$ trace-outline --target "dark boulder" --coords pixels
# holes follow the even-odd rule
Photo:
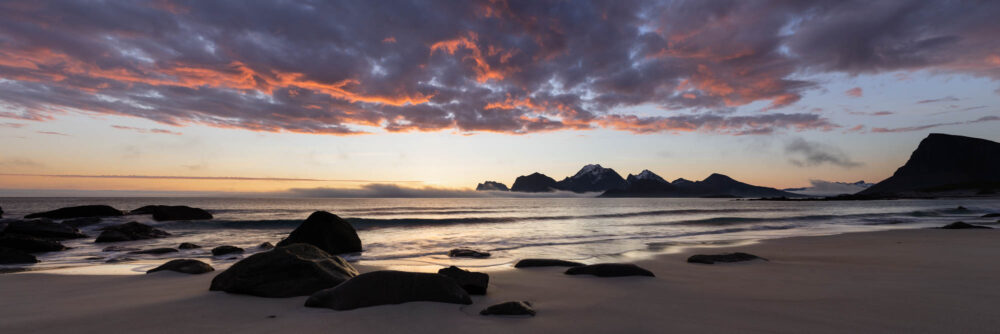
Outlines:
[[[991,229],[991,227],[970,224],[959,221],[960,222],[955,222],[941,227],[941,229]]]
[[[438,274],[406,272],[385,270],[364,273],[332,288],[320,291],[311,295],[305,303],[306,307],[323,307],[338,310],[348,310],[363,307],[421,301],[441,302],[467,305],[473,303],[467,292],[452,279]]]
[[[0,208],[0,218],[2,218],[4,212],[1,206]]]
[[[35,256],[20,250],[3,247],[0,247],[0,264],[24,264],[37,263],[38,261]]]
[[[989,218],[1000,217],[1000,213],[988,213],[990,214],[986,214],[980,217],[984,218]]]
[[[200,246],[192,243],[184,242],[186,243],[182,243],[177,247],[180,249],[197,249],[202,247]]]
[[[454,279],[465,291],[471,295],[485,295],[488,287],[489,279],[489,275],[484,273],[474,272],[461,269],[455,266],[439,269],[438,274]]]
[[[105,261],[105,263],[112,264],[117,263],[130,262],[135,261],[135,259],[130,257],[115,257],[117,258],[112,258]]]
[[[103,228],[101,233],[95,241],[96,243],[111,242],[128,241],[161,238],[172,235],[169,233],[138,222],[127,223]]]
[[[77,229],[72,227],[53,222],[48,219],[35,219],[33,220],[21,220],[10,222],[4,231],[4,234],[13,234],[30,236],[38,238],[57,240],[63,240],[88,237]]]
[[[655,277],[655,275],[651,272],[634,264],[622,263],[604,263],[570,268],[564,273],[568,275],[592,275],[600,277],[643,276]]]
[[[531,316],[535,316],[536,312],[534,311],[530,302],[526,301],[510,301],[493,305],[488,307],[480,312],[481,315],[505,315],[518,316],[522,315]]]
[[[490,257],[491,253],[479,251],[471,249],[459,248],[461,249],[453,249],[449,251],[449,257],[462,257],[483,258]]]
[[[318,211],[311,214],[303,223],[290,233],[288,237],[277,244],[278,247],[298,243],[310,244],[330,254],[354,253],[362,251],[361,241],[352,225],[336,215],[323,211]]]
[[[201,274],[213,271],[215,269],[207,264],[201,261],[193,259],[176,259],[165,263],[155,268],[148,270],[146,274],[166,270],[189,274]]]
[[[148,205],[131,211],[128,214],[151,214],[153,219],[157,221],[193,220],[206,220],[213,219],[213,216],[208,212],[202,209],[185,206]]]
[[[699,254],[691,256],[687,260],[688,263],[713,264],[717,262],[728,263],[758,260],[768,261],[765,259],[751,254],[739,252],[720,254],[709,255]]]
[[[222,245],[224,246],[219,246],[212,249],[211,252],[213,256],[217,256],[236,253],[243,253],[245,249],[229,245]]]
[[[159,255],[169,253],[178,252],[178,250],[174,248],[155,248],[151,249],[141,250],[129,252],[129,254],[146,254]]]
[[[280,246],[271,251],[254,254],[234,264],[229,268],[216,276],[212,281],[210,290],[277,298],[310,295],[317,291],[333,287],[357,275],[357,270],[340,257],[331,255],[314,246],[307,244],[292,244],[285,246]]]
[[[123,216],[122,211],[106,205],[87,205],[85,206],[81,206],[62,208],[50,211],[35,213],[25,216],[25,218],[39,218],[62,219],[68,219],[84,217],[110,217]]]
[[[79,218],[71,219],[62,221],[61,224],[76,228],[98,224],[103,220],[99,217],[83,217]]]
[[[45,240],[29,236],[19,235],[12,235],[8,234],[0,237],[0,247],[15,249],[30,253],[42,252],[61,251],[68,248],[56,241]]]
[[[523,259],[515,264],[515,268],[542,267],[558,266],[561,267],[575,267],[584,266],[584,264],[582,263],[570,261],[554,259]]]
[[[275,248],[275,246],[269,242],[264,242],[257,246],[257,248],[264,250],[269,250]]]

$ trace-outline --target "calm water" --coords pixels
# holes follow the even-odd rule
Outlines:
[[[17,218],[30,213],[77,205],[104,203],[126,211],[150,204],[187,205],[207,209],[217,217],[210,221],[153,222],[149,216],[129,216],[112,219],[81,229],[93,238],[65,241],[72,250],[38,254],[41,263],[29,267],[34,269],[105,264],[106,260],[125,257],[141,260],[158,260],[177,257],[200,258],[218,264],[236,261],[229,256],[214,259],[208,251],[213,247],[226,244],[247,248],[249,256],[261,242],[277,243],[313,211],[326,210],[348,219],[358,229],[365,251],[345,257],[361,263],[396,267],[455,264],[466,267],[503,267],[520,258],[547,257],[593,262],[625,257],[644,256],[693,245],[716,244],[790,236],[832,234],[845,232],[940,226],[957,220],[988,225],[997,225],[996,219],[977,218],[986,213],[1000,211],[1000,199],[910,200],[834,202],[770,202],[721,199],[502,198],[418,199],[252,199],[199,198],[0,198],[5,218]],[[169,238],[112,244],[138,248],[175,247],[182,242],[193,242],[206,248],[165,255],[127,255],[122,252],[102,252],[110,244],[93,244],[101,226],[136,221],[156,226],[175,235]],[[447,250],[459,247],[470,247],[494,253],[490,259],[451,259],[446,256]],[[967,207],[968,211],[954,210],[959,205]]]

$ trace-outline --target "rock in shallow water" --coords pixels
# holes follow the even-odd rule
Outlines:
[[[991,227],[968,224],[960,221],[959,222],[955,222],[941,227],[941,229],[991,229]]]
[[[151,249],[134,251],[132,251],[127,254],[148,254],[157,255],[169,253],[178,252],[178,250],[173,248],[155,248]]]
[[[751,254],[739,252],[720,254],[709,255],[699,254],[691,256],[687,259],[687,263],[711,264],[718,262],[728,263],[758,260],[768,261],[765,259]]]
[[[984,218],[989,218],[1000,217],[1000,213],[988,213],[990,214],[986,214],[980,217]]]
[[[77,229],[72,227],[56,223],[48,219],[35,219],[33,220],[21,220],[9,222],[3,233],[5,234],[24,235],[38,238],[54,240],[64,240],[88,237]]]
[[[191,243],[186,242],[181,244],[177,247],[180,249],[196,249],[201,248],[201,246]]]
[[[78,218],[65,220],[60,223],[74,228],[79,228],[85,226],[95,225],[100,223],[103,220],[99,217],[81,217],[83,218]]]
[[[94,242],[98,243],[141,240],[168,237],[172,234],[138,222],[127,223],[103,228],[101,233]]]
[[[10,248],[0,247],[0,264],[29,264],[38,262],[37,258],[32,255],[22,251]]]
[[[454,279],[465,291],[471,295],[485,295],[488,287],[489,275],[484,273],[474,272],[461,269],[455,266],[439,269],[438,274]]]
[[[318,211],[311,214],[303,223],[290,233],[288,237],[277,244],[278,247],[298,243],[310,244],[330,254],[354,253],[362,251],[361,241],[352,225],[334,214],[323,211]]]
[[[151,214],[153,219],[157,221],[195,220],[206,220],[213,219],[213,216],[208,212],[202,209],[185,206],[148,205],[131,211],[128,213],[133,215],[140,214]]]
[[[490,253],[476,250],[463,248],[453,249],[449,251],[449,257],[463,257],[480,258],[484,258],[492,256]]]
[[[364,273],[332,288],[317,292],[309,297],[304,306],[309,307],[323,307],[338,310],[348,310],[363,307],[421,301],[441,302],[467,305],[472,303],[470,296],[455,280],[438,274],[408,272],[384,270]]]
[[[604,263],[570,268],[564,273],[568,275],[592,275],[600,277],[612,277],[635,276],[644,276],[655,277],[655,275],[651,272],[634,264],[622,263]]]
[[[215,269],[207,264],[201,261],[193,259],[176,259],[165,263],[153,269],[148,270],[147,274],[160,271],[172,271],[189,274],[201,274],[213,271]]]
[[[5,235],[0,238],[0,247],[15,249],[31,253],[40,252],[61,251],[68,248],[56,241],[50,241],[28,236],[16,235]]]
[[[229,245],[225,245],[223,246],[219,246],[212,249],[211,252],[214,256],[218,256],[223,255],[237,253],[243,253],[244,249],[237,247]]]
[[[503,315],[518,316],[522,315],[529,316],[535,316],[536,312],[534,311],[530,302],[526,301],[510,301],[493,305],[488,307],[480,312],[481,315]]]
[[[269,242],[264,242],[257,246],[257,248],[265,250],[269,250],[275,248],[275,246]]]
[[[252,255],[236,263],[215,277],[209,290],[266,297],[287,297],[311,295],[317,291],[333,287],[358,274],[357,270],[340,257],[331,255],[314,246],[307,244],[293,244],[279,247],[273,250]]]
[[[582,263],[570,261],[554,259],[523,259],[515,264],[515,268],[542,267],[558,266],[561,267],[573,267],[584,266],[584,264]]]
[[[79,206],[62,208],[50,211],[35,213],[27,215],[24,218],[39,218],[62,219],[66,219],[86,217],[114,217],[123,215],[122,211],[106,205],[87,205],[85,206]]]

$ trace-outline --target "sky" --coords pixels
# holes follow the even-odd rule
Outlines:
[[[668,179],[701,179],[718,172],[748,183],[781,188],[806,186],[815,182],[877,182],[893,174],[927,133],[937,132],[1000,140],[1000,1],[326,1],[31,1],[0,1],[0,195],[278,193],[307,195],[342,190],[361,195],[386,189],[453,194],[490,179],[510,185],[517,176],[539,171],[559,180],[594,162],[614,169],[624,176],[647,168]]]

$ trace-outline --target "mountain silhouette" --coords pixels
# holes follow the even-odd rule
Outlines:
[[[980,193],[995,193],[1000,187],[1000,143],[977,138],[936,133],[932,133],[922,140],[907,162],[890,177],[856,194],[858,195],[880,197],[897,197],[920,196],[948,193],[956,195],[970,195]]]

